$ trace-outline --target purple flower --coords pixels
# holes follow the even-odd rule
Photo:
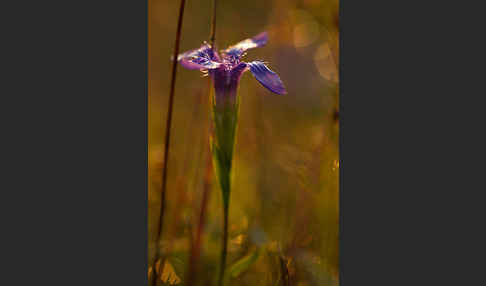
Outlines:
[[[264,87],[277,94],[285,94],[287,93],[283,84],[278,75],[272,71],[261,61],[244,62],[240,59],[245,55],[247,50],[265,45],[268,39],[266,31],[252,38],[244,40],[232,46],[221,52],[221,57],[209,44],[205,43],[198,49],[189,51],[178,56],[178,60],[184,68],[193,69],[198,69],[204,72],[208,72],[213,79],[216,95],[215,99],[217,105],[228,102],[234,103],[236,96],[238,84],[241,76],[245,71],[250,70],[253,75]]]

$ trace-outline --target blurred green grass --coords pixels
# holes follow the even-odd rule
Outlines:
[[[338,99],[337,61],[338,57],[338,0],[275,1],[252,0],[248,1],[218,1],[217,43],[219,50],[265,30],[269,32],[269,42],[265,47],[249,51],[246,60],[264,59],[279,74],[289,93],[284,96],[272,95],[247,73],[242,78],[240,86],[241,105],[233,172],[233,188],[231,196],[228,265],[243,257],[256,247],[263,249],[255,264],[230,281],[230,285],[285,285],[281,274],[287,270],[292,285],[337,285],[339,266],[338,240],[339,214],[339,123],[336,114]],[[176,275],[180,278],[176,285],[184,285],[190,251],[191,234],[196,227],[201,200],[205,170],[205,155],[209,115],[207,103],[207,79],[197,73],[179,67],[176,90],[167,190],[167,208],[162,246]],[[159,215],[162,150],[170,76],[170,57],[173,48],[179,1],[149,0],[149,262],[153,258],[154,234]],[[222,222],[221,195],[217,184],[212,184],[196,285],[213,285],[217,276]],[[181,51],[196,48],[209,37],[211,1],[187,1],[182,32]]]

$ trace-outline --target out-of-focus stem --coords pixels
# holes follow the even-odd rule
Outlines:
[[[284,286],[290,286],[289,274],[287,266],[287,261],[280,255],[278,259],[279,259],[280,264],[281,268],[281,276],[283,283]]]
[[[209,198],[209,194],[211,186],[212,169],[211,162],[211,156],[207,153],[206,164],[206,172],[204,180],[203,191],[201,205],[195,239],[191,245],[191,255],[189,261],[189,268],[187,282],[187,286],[192,286],[196,280],[197,270],[196,268],[200,255],[202,236],[207,210],[207,206]],[[209,150],[209,146],[206,147],[204,151]]]
[[[203,161],[205,158],[205,171],[203,185],[203,190],[200,210],[197,225],[196,235],[194,240],[191,240],[191,249],[189,261],[189,265],[186,282],[188,286],[192,286],[196,280],[197,274],[197,264],[200,257],[203,229],[205,224],[207,209],[211,187],[212,173],[212,158],[210,150],[208,137],[211,133],[211,122],[208,122],[207,131],[203,133],[201,146],[204,146],[201,152]],[[208,88],[209,94],[211,97],[210,81],[208,81]],[[210,101],[205,106],[210,108]]]
[[[156,238],[155,257],[153,265],[155,269],[155,264],[160,257],[160,241],[163,228],[163,221],[165,209],[165,203],[167,179],[167,173],[169,157],[171,128],[173,108],[173,103],[175,91],[176,76],[178,63],[177,62],[177,57],[179,53],[179,50],[184,10],[185,4],[185,0],[181,0],[180,5],[178,22],[176,36],[172,67],[171,82],[168,107],[168,113],[166,123],[165,141],[164,150],[164,159],[162,175],[161,198],[161,203],[159,225]],[[151,285],[156,286],[157,276],[155,270],[154,275],[150,276],[152,277]]]

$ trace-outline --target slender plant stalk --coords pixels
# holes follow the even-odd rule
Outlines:
[[[223,234],[221,250],[220,261],[220,268],[218,280],[218,285],[223,286],[224,280],[224,276],[226,265],[227,250],[228,232],[228,221],[229,199],[224,199],[225,193],[229,194],[229,179],[228,182],[228,190],[223,190]],[[210,39],[211,47],[216,50],[215,44],[216,36],[217,0],[213,0],[213,4],[212,8],[213,8],[211,28],[211,34]]]
[[[222,185],[223,191],[223,235],[220,259],[220,268],[218,281],[218,285],[222,286],[224,282],[224,276],[226,264],[227,251],[228,229],[228,217],[229,203],[229,199],[225,199],[225,193],[229,196],[229,173],[228,178],[227,190],[224,190],[224,187]],[[216,36],[217,0],[212,0],[213,5],[212,7],[213,9],[211,27],[211,32],[210,39],[211,47],[216,50],[215,44]],[[214,103],[211,99],[211,105]],[[218,178],[224,180],[226,178]]]
[[[206,217],[207,209],[208,202],[211,185],[212,170],[211,161],[211,156],[207,153],[206,164],[206,173],[204,177],[204,181],[202,198],[200,211],[197,226],[196,234],[194,239],[191,245],[191,253],[189,261],[189,269],[187,279],[187,285],[192,286],[196,280],[197,272],[196,266],[199,259],[202,241],[202,235]],[[209,151],[209,146],[206,145],[207,148],[204,148],[204,152]]]
[[[230,199],[231,187],[230,176],[231,178],[232,160],[235,143],[235,139],[239,106],[238,102],[234,103],[227,102],[229,103],[221,105],[220,106],[213,104],[213,114],[215,129],[215,135],[212,141],[212,149],[216,175],[222,192],[223,212],[223,235],[221,251],[221,256],[219,280],[218,285],[223,286],[225,279],[225,271],[227,252],[228,228],[228,216]]]
[[[212,171],[211,158],[209,144],[207,139],[209,134],[211,134],[211,122],[207,121],[207,127],[202,134],[200,146],[203,146],[199,158],[205,162],[205,174],[203,174],[203,185],[201,205],[196,223],[197,227],[195,234],[194,239],[191,238],[189,263],[186,278],[186,285],[190,286],[193,285],[196,280],[197,274],[197,264],[199,259],[202,242],[202,236],[206,218],[207,208],[211,186]],[[197,105],[199,107],[204,106],[208,108],[209,104],[207,103],[203,106],[203,96],[201,96]],[[210,91],[210,84],[208,87],[208,91]],[[200,178],[197,174],[195,178]],[[196,169],[196,172],[197,172],[200,169]],[[210,95],[206,98],[209,99]]]
[[[205,220],[209,194],[211,184],[212,168],[211,164],[212,160],[209,154],[206,159],[206,172],[204,180],[203,194],[197,229],[195,238],[191,245],[191,251],[187,282],[189,286],[193,284],[196,278],[196,266],[200,255],[201,243],[201,238]],[[210,38],[211,47],[215,50],[216,32],[216,14],[217,0],[212,0],[212,12]],[[210,100],[209,103],[212,104],[212,96],[213,96],[211,84],[211,77],[208,80],[208,88],[207,88]],[[226,248],[226,239],[223,239],[223,248]],[[205,145],[209,148],[204,148],[204,151],[210,151],[209,145]],[[212,129],[210,126],[209,134],[212,134]],[[226,250],[222,251],[226,253]],[[224,266],[224,261],[222,263]],[[221,273],[224,269],[220,271]]]
[[[183,174],[178,176],[174,189],[177,194],[177,197],[174,205],[176,210],[182,209],[187,200],[189,199],[187,195],[189,186],[189,183],[187,179],[187,174],[189,171],[189,167],[193,161],[191,150],[194,149],[194,145],[187,144],[185,147],[185,156],[183,166]],[[175,243],[170,239],[175,237],[177,230],[181,227],[182,211],[176,211],[172,220],[172,224],[166,229],[165,237],[169,239],[169,242],[166,248],[169,253],[172,249]],[[203,101],[203,96],[202,92],[198,92],[193,105],[193,111],[191,116],[191,120],[187,123],[185,130],[187,130],[186,138],[191,138],[193,135],[190,127],[196,125],[199,119],[198,118],[200,107]],[[198,168],[194,177],[198,178]],[[199,158],[202,155],[198,155],[199,160],[204,160],[204,158]]]
[[[163,228],[163,221],[165,209],[165,203],[167,179],[167,173],[169,157],[171,128],[173,108],[173,103],[175,91],[176,76],[178,63],[177,62],[177,57],[179,52],[182,24],[185,4],[185,0],[181,0],[180,5],[178,22],[176,36],[172,67],[171,81],[169,98],[168,109],[168,113],[166,123],[165,141],[164,150],[164,160],[162,176],[161,197],[161,203],[159,223],[156,239],[156,246],[154,264],[154,270],[155,270],[155,264],[160,256],[160,241]],[[157,285],[156,271],[152,277],[152,285]]]
[[[212,16],[211,31],[210,38],[210,42],[212,47],[214,48],[215,41],[216,35],[216,14],[217,0],[213,0],[212,2],[213,4],[212,9],[213,7]]]
[[[223,220],[224,218],[223,227],[223,238],[221,254],[220,271],[219,279],[218,280],[218,284],[219,286],[223,286],[225,269],[226,265],[227,248],[228,232],[228,208],[224,207],[224,211]]]
[[[279,256],[279,260],[281,268],[280,273],[281,271],[281,277],[284,286],[290,286],[289,271],[288,273],[287,263],[286,259],[285,259],[281,256]]]
[[[212,171],[212,158],[211,158],[209,145],[205,144],[206,148],[203,148],[203,152],[209,152],[206,157],[206,172],[204,178],[203,193],[197,228],[195,237],[191,244],[191,252],[189,260],[189,267],[186,281],[187,285],[192,286],[196,279],[197,272],[196,267],[198,259],[199,261],[201,246],[201,239],[206,216],[208,200],[209,200],[209,194],[211,185]],[[212,48],[215,49],[216,31],[216,0],[212,0],[212,17],[211,21],[210,42]],[[209,78],[207,88],[210,100],[209,102],[211,107],[213,94],[211,84],[211,78]],[[211,135],[213,131],[210,123],[208,135]]]

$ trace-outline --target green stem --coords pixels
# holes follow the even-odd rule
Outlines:
[[[222,189],[223,199],[223,236],[221,249],[219,278],[218,285],[223,286],[224,280],[224,276],[226,264],[227,251],[228,229],[228,217],[229,201],[230,185],[229,178],[230,174],[229,170],[223,174],[218,174],[224,176],[224,178],[220,178],[220,185]],[[213,6],[211,26],[210,42],[213,49],[215,49],[216,31],[216,17],[217,0],[212,0]],[[219,157],[217,164],[221,164]],[[231,157],[230,159],[230,166],[231,164]],[[217,140],[222,138],[216,138]],[[225,181],[225,183],[221,182]],[[219,129],[218,127],[215,128]],[[218,135],[215,136],[219,137]]]
[[[238,113],[238,104],[232,105],[218,106],[213,105],[213,114],[215,129],[215,136],[212,145],[212,149],[215,169],[221,190],[223,206],[223,234],[221,250],[221,256],[219,278],[218,285],[223,286],[224,282],[224,277],[227,253],[228,227],[229,206],[231,189],[231,181],[230,183],[232,164],[232,160],[234,148]]]
[[[221,110],[216,109],[215,133],[216,137],[213,146],[213,153],[215,156],[215,163],[217,174],[221,189],[223,206],[223,234],[221,250],[220,272],[218,285],[223,286],[225,273],[227,253],[228,229],[229,206],[230,202],[231,186],[231,180],[232,160],[235,140],[237,120],[238,115],[237,106],[230,107],[226,107]]]
[[[218,286],[223,286],[225,269],[226,267],[227,248],[228,232],[228,208],[226,205],[223,209],[223,237],[221,251],[220,268],[220,272],[218,282]]]

